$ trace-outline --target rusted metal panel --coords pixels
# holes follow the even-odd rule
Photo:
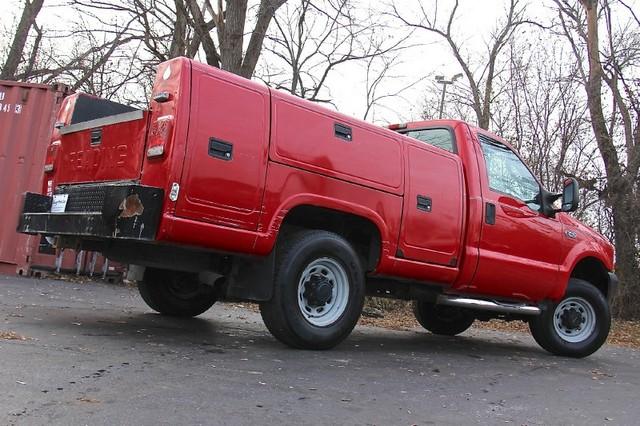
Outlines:
[[[41,192],[43,188],[43,176],[46,153],[57,114],[63,99],[68,95],[68,88],[63,85],[47,85],[5,81],[0,81],[0,273],[27,275],[34,269],[56,269],[86,273],[93,271],[94,275],[101,276],[105,269],[112,274],[121,270],[121,265],[106,262],[102,255],[91,253],[78,253],[73,250],[66,250],[59,256],[39,252],[40,236],[32,236],[20,234],[16,231],[24,192]]]
[[[19,272],[29,266],[34,250],[37,246],[40,237],[20,235],[16,231],[19,211],[23,193],[27,191],[40,192],[42,185],[42,177],[46,150],[54,123],[55,115],[63,98],[67,92],[67,87],[60,85],[51,86],[0,81],[0,250],[0,271],[12,273]]]

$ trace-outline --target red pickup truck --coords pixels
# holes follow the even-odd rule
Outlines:
[[[496,318],[527,321],[537,343],[554,354],[577,357],[590,355],[605,342],[610,326],[609,303],[617,287],[611,243],[566,213],[576,210],[579,196],[576,179],[566,179],[561,195],[547,192],[512,148],[498,136],[456,120],[415,122],[380,128],[262,85],[182,57],[160,64],[147,111],[80,94],[68,97],[61,107],[47,155],[43,194],[26,193],[18,231],[54,237],[56,246],[100,251],[113,260],[130,264],[130,277],[137,280],[141,296],[151,308],[165,315],[188,316],[200,315],[220,299],[257,301],[266,326],[277,339],[295,348],[330,349],[350,334],[361,313],[366,294],[414,301],[415,315],[424,328],[436,334],[453,335],[463,332],[475,321]]]

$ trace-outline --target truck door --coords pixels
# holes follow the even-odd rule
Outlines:
[[[475,146],[481,170],[486,170],[480,176],[483,189],[484,213],[479,250],[479,262],[472,284],[476,292],[509,297],[543,299],[558,283],[561,246],[559,239],[563,228],[558,220],[544,216],[536,199],[541,190],[541,186],[520,158],[506,145],[483,135],[478,135],[480,144]]]
[[[261,85],[233,75],[193,64],[190,118],[185,159],[180,187],[180,192],[175,215],[241,229],[256,230],[264,190],[269,134],[269,116],[270,106],[269,89]]]
[[[454,151],[453,131],[447,128],[431,128],[403,132],[408,136],[419,140],[407,140],[406,147],[407,151],[405,169],[405,194],[398,256],[422,262],[451,266],[457,266],[459,261],[463,224],[464,198],[464,184],[460,159],[448,150]]]

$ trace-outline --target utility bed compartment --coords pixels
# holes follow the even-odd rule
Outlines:
[[[330,176],[399,195],[403,193],[402,150],[397,135],[390,131],[324,108],[310,108],[308,102],[284,93],[272,91],[272,141],[270,154],[273,160]]]

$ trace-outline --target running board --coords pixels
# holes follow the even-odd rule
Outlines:
[[[538,315],[541,313],[541,309],[537,306],[522,304],[513,304],[488,300],[441,294],[439,294],[436,303],[439,304],[471,309],[497,312],[502,313],[526,315]]]

